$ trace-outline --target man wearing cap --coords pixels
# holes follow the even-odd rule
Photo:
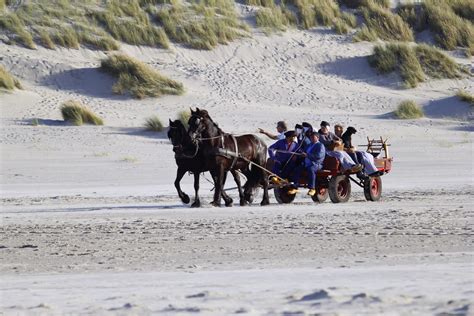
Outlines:
[[[307,195],[313,196],[316,192],[316,175],[317,171],[322,169],[323,163],[325,156],[326,151],[324,146],[319,140],[319,133],[315,132],[309,133],[311,143],[303,154],[305,158],[303,164],[297,167],[293,179],[292,179],[294,183],[298,183],[303,169],[307,171],[308,186],[309,190]],[[287,192],[291,194],[296,193],[296,187],[295,189]]]
[[[342,142],[342,140],[337,136],[329,130],[330,125],[327,121],[322,121],[320,125],[321,127],[318,132],[320,136],[320,142],[323,143],[326,148],[326,154],[329,156],[334,157],[338,159],[342,166],[343,170],[348,170],[352,173],[356,173],[362,171],[363,166],[355,163],[351,157],[344,151],[333,151],[331,147],[335,142]]]
[[[298,144],[294,140],[296,133],[293,131],[288,131],[284,133],[285,138],[280,140],[279,140],[269,147],[268,151],[270,160],[271,158],[274,162],[272,172],[283,178],[287,177],[290,172],[294,169],[296,157],[292,154],[298,149]]]
[[[287,130],[287,125],[285,121],[278,121],[276,127],[278,134],[273,134],[260,128],[258,128],[259,133],[261,133],[274,140],[280,140],[285,139],[285,135],[284,134]]]

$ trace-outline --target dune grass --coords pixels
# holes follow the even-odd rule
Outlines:
[[[9,31],[7,35],[11,43],[19,42],[26,47],[31,49],[35,49],[36,47],[34,43],[33,38],[23,22],[18,16],[17,14],[13,13],[9,13],[0,15],[0,27],[5,29]]]
[[[128,91],[134,97],[140,99],[146,97],[156,97],[167,94],[181,95],[184,91],[183,85],[162,75],[154,69],[138,60],[123,54],[115,54],[106,58],[101,61],[101,69],[115,76],[118,80],[113,87],[113,92],[119,94],[123,94]]]
[[[199,2],[182,2],[173,1],[168,5],[163,7],[155,13],[155,18],[171,40],[175,42],[184,44],[192,48],[209,50],[215,47],[219,44],[226,44],[238,38],[248,36],[249,27],[238,18],[235,9],[235,3],[231,0],[203,0]]]
[[[470,105],[474,106],[474,95],[473,95],[466,91],[461,89],[462,90],[458,90],[456,94],[459,98],[460,100],[465,102],[470,103]]]
[[[73,100],[69,100],[63,103],[60,110],[64,120],[65,121],[71,124],[78,126],[85,124],[98,125],[103,125],[103,120],[87,108],[81,103],[77,101]]]
[[[472,22],[457,15],[450,5],[447,2],[438,0],[426,0],[424,7],[426,14],[428,27],[435,35],[435,39],[438,45],[443,48],[449,50],[454,50],[457,46],[466,47],[470,47],[474,46],[474,27]]]
[[[400,103],[397,108],[394,112],[395,116],[400,119],[416,119],[421,118],[425,115],[421,107],[415,102],[411,100],[407,100]]]
[[[266,33],[270,33],[275,30],[280,31],[284,31],[290,23],[288,18],[279,6],[275,6],[268,8],[261,8],[256,14],[256,23],[258,27],[264,28]]]
[[[10,90],[14,90],[15,88],[19,89],[23,89],[23,88],[19,80],[17,79],[6,70],[4,66],[0,65],[0,89]]]
[[[266,7],[270,8],[275,6],[275,4],[274,0],[245,0],[245,4],[253,6],[259,6]]]
[[[157,116],[153,116],[145,120],[145,127],[147,131],[160,132],[162,131],[164,127],[159,117]]]
[[[334,29],[337,34],[346,34],[348,33],[350,29],[349,25],[344,21],[340,19],[339,19],[334,22]]]
[[[462,77],[463,68],[448,56],[437,49],[427,45],[410,46],[403,43],[392,43],[385,45],[379,45],[375,47],[373,55],[369,56],[369,64],[373,67],[380,73],[388,73],[396,71],[400,74],[405,86],[409,88],[416,87],[419,82],[423,82],[427,77],[436,78],[457,78]]]
[[[361,9],[362,15],[363,15],[366,27],[361,29],[355,36],[354,40],[359,41],[372,41],[375,36],[383,40],[390,41],[394,40],[397,41],[413,41],[414,39],[413,33],[409,25],[398,15],[394,14],[388,9],[381,6],[372,0],[366,0],[366,4]]]
[[[188,123],[190,116],[191,118],[191,114],[190,110],[183,110],[178,113],[178,118],[181,122],[186,128],[186,130],[189,126]]]

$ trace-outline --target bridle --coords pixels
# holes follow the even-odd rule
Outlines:
[[[196,148],[194,153],[190,156],[185,154],[183,149],[184,133],[180,133],[180,139],[178,144],[177,145],[173,144],[173,140],[172,142],[173,146],[173,150],[175,153],[175,157],[178,158],[189,158],[187,159],[195,158],[197,155],[199,150],[199,146],[198,143],[193,141],[193,145],[194,144]],[[178,127],[172,126],[168,127],[171,129],[178,129]],[[178,148],[181,153],[179,155],[177,152]]]

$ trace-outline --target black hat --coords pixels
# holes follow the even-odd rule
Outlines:
[[[308,135],[311,136],[317,136],[319,139],[320,135],[318,132],[314,131],[315,132],[312,132]]]
[[[303,122],[302,125],[303,127],[310,128],[312,129],[312,125],[307,122]]]
[[[296,124],[295,127],[295,129],[303,129],[303,126],[299,124]]]
[[[295,137],[296,135],[297,134],[293,131],[291,130],[284,133],[284,134],[286,138]]]
[[[329,127],[330,125],[328,122],[324,121],[322,121],[320,125],[321,126],[325,126]]]

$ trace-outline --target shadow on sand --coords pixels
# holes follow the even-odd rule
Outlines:
[[[393,89],[399,89],[401,86],[401,82],[399,76],[394,73],[393,74],[383,75],[378,74],[375,70],[370,67],[366,56],[361,56],[355,57],[340,58],[336,60],[318,65],[319,69],[324,73],[330,75],[334,75],[349,80],[360,82],[364,82],[372,85],[392,88]]]
[[[129,97],[113,94],[112,87],[115,82],[113,77],[99,70],[99,68],[79,68],[64,71],[47,76],[42,79],[41,84],[53,87],[62,90],[68,90],[84,95],[99,98],[118,99],[120,100],[127,99]]]
[[[108,134],[122,135],[135,136],[139,136],[149,138],[164,140],[168,141],[168,135],[167,137],[168,127],[165,127],[162,132],[147,131],[142,127],[129,127],[125,128],[117,128],[115,132],[112,132]]]
[[[457,96],[453,96],[444,98],[431,101],[426,105],[424,107],[425,116],[432,118],[440,118],[460,120],[467,121],[472,121],[474,118],[474,107],[465,102],[461,101]]]

